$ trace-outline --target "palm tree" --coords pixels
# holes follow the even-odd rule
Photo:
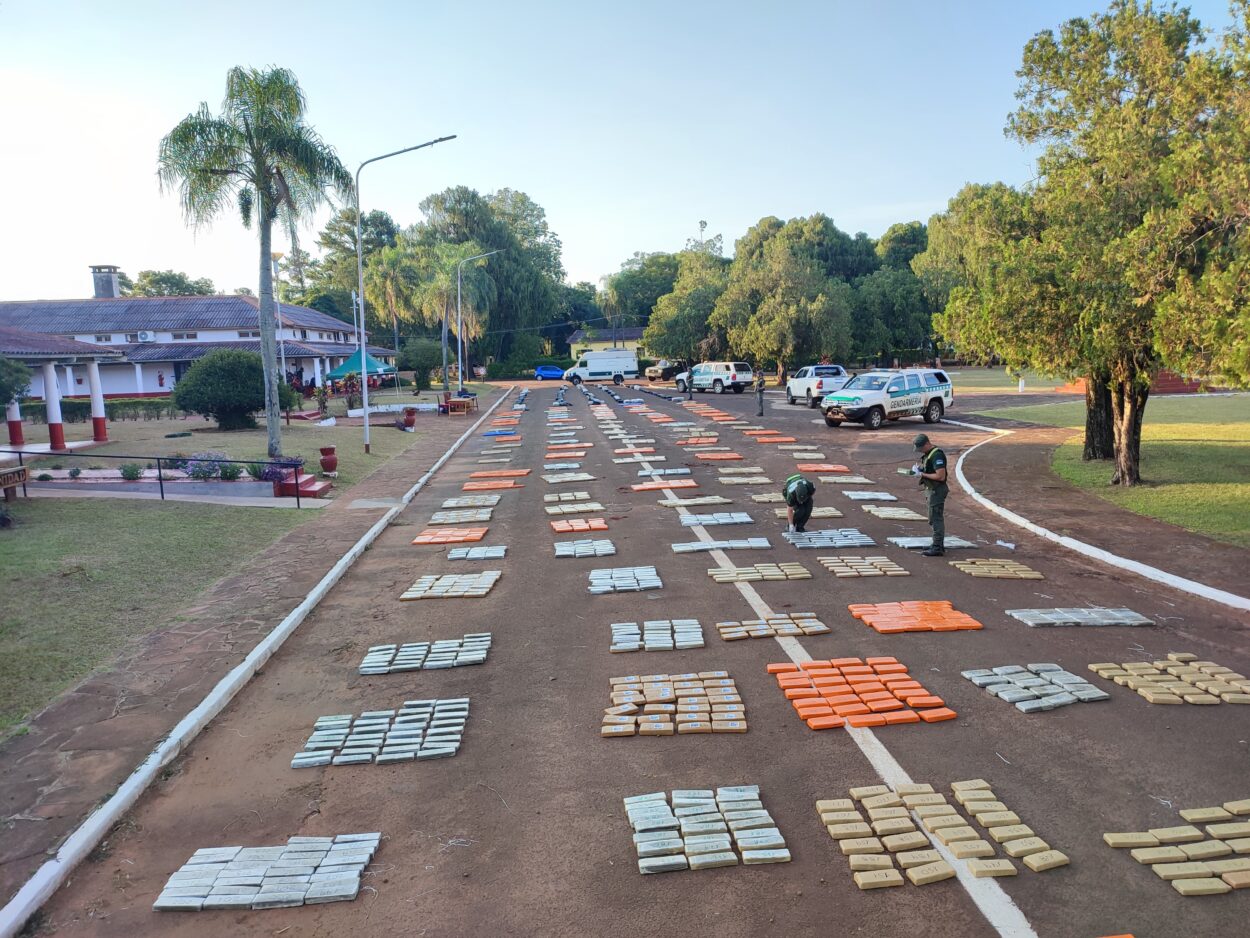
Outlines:
[[[419,282],[412,296],[414,312],[428,325],[440,325],[445,332],[454,311],[456,289],[456,267],[463,261],[484,251],[475,241],[455,242],[438,242],[428,245],[414,244],[414,260],[417,266]],[[480,263],[465,268],[463,279],[464,293],[462,305],[467,335],[474,336],[481,333],[481,314],[485,313],[496,299],[495,283]],[[443,366],[443,377],[445,388],[449,380],[447,367]]]
[[[186,219],[196,226],[209,223],[230,203],[236,204],[246,228],[255,216],[259,233],[259,287],[258,314],[264,374],[269,457],[281,457],[280,423],[271,250],[273,222],[280,217],[289,225],[321,203],[329,186],[345,197],[352,192],[352,178],[330,146],[304,121],[305,99],[296,77],[290,70],[234,67],[228,72],[226,94],[220,116],[214,116],[206,103],[182,120],[160,143],[159,174],[163,189],[178,189]]]

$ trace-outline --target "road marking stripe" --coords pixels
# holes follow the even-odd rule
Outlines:
[[[926,831],[932,845],[955,870],[958,880],[981,913],[1002,938],[1037,938],[1037,934],[1009,894],[992,878],[975,878],[963,862],[956,860],[947,848]],[[878,776],[892,786],[911,783],[911,778],[870,728],[847,727],[843,730],[849,734]],[[732,583],[757,616],[764,618],[774,613],[749,582]],[[795,664],[813,659],[796,637],[779,636],[774,639]],[[722,550],[713,550],[708,553],[721,569],[735,566]],[[716,540],[702,525],[696,525],[685,530],[693,531],[700,541],[709,542]],[[688,516],[694,514],[683,506],[677,506],[677,513]],[[673,489],[663,489],[668,498],[680,497]],[[644,462],[647,471],[653,467]]]

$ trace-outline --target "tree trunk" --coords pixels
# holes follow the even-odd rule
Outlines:
[[[269,214],[270,208],[264,196],[260,195],[257,206],[260,248],[258,315],[265,393],[266,426],[268,441],[268,455],[271,460],[281,457],[281,418],[279,406],[276,329],[274,302],[271,249],[272,245],[272,220]]]
[[[1145,407],[1149,392],[1149,387],[1134,381],[1114,380],[1111,385],[1112,406],[1114,422],[1115,454],[1115,471],[1111,481],[1111,485],[1132,486],[1141,482],[1140,469],[1140,440]]]
[[[1111,393],[1106,377],[1088,375],[1085,379],[1086,415],[1083,460],[1112,459],[1115,455]]]

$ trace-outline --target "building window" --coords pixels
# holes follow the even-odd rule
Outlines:
[[[308,340],[308,330],[300,330],[300,339],[304,340]]]
[[[198,332],[173,332],[171,335],[172,339],[176,341],[183,340],[194,340],[198,339]]]
[[[139,343],[139,333],[126,333],[126,342],[131,343]]]
[[[261,334],[259,330],[238,330],[238,338],[259,338]]]
[[[93,340],[97,343],[107,343],[111,342],[113,338],[111,334],[96,334]]]

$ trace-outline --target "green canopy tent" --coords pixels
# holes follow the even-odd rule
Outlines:
[[[342,380],[350,374],[358,375],[362,374],[361,357],[363,353],[369,376],[386,375],[396,374],[396,367],[382,362],[359,350],[337,367],[328,373],[327,378],[331,380]]]
[[[396,368],[369,355],[358,349],[355,353],[326,375],[324,380],[331,381],[341,381],[349,375],[361,375],[361,359],[362,353],[368,370],[368,377],[389,376],[395,376],[395,392],[398,396],[398,373]]]

